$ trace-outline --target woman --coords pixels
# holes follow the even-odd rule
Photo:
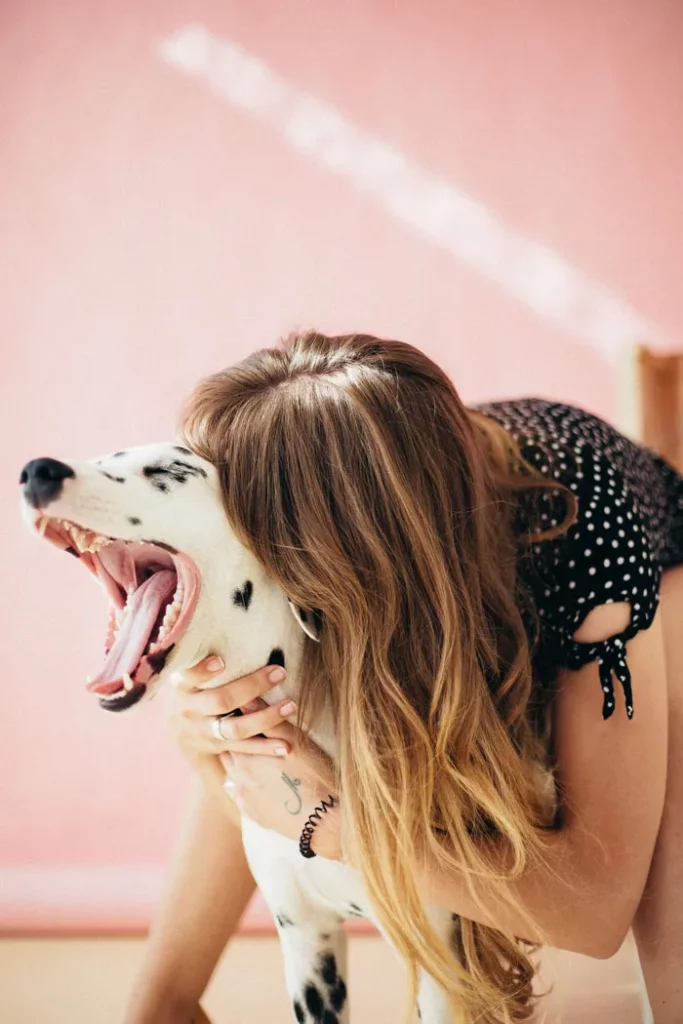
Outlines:
[[[510,1023],[532,1014],[530,944],[542,942],[599,957],[611,956],[633,926],[657,1024],[683,1021],[680,951],[683,940],[683,765],[681,721],[683,714],[683,481],[668,464],[582,411],[532,398],[465,409],[446,375],[418,349],[366,336],[327,337],[308,332],[202,381],[184,412],[186,444],[219,467],[226,513],[239,535],[297,606],[315,611],[319,643],[306,642],[296,730],[263,702],[269,686],[265,670],[207,691],[204,684],[220,680],[221,664],[203,663],[177,681],[173,719],[179,742],[203,779],[172,887],[155,926],[129,1022],[190,1021],[207,980],[253,889],[231,807],[297,840],[309,813],[329,794],[338,800],[310,835],[314,854],[347,860],[359,869],[385,929],[413,973],[423,967],[443,984],[465,1020]],[[459,956],[438,943],[422,910],[429,899],[466,918]],[[339,760],[333,767],[305,739],[305,731],[328,702],[338,724]],[[543,816],[543,767],[556,765],[558,812],[550,830]],[[283,811],[283,751],[287,775],[301,779],[302,809],[297,817]],[[214,719],[238,707],[244,716],[222,722],[227,741],[216,740]]]

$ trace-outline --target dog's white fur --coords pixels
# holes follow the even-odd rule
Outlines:
[[[140,447],[87,461],[64,460],[76,475],[63,481],[60,494],[42,510],[47,517],[63,519],[106,536],[127,541],[157,541],[171,546],[191,558],[201,573],[202,586],[192,619],[158,675],[148,683],[148,696],[162,685],[170,672],[189,668],[213,652],[224,657],[226,669],[215,681],[217,686],[263,667],[275,647],[284,652],[287,680],[270,692],[270,700],[297,696],[303,643],[311,643],[293,615],[286,596],[238,540],[224,513],[216,468],[194,455],[180,454],[173,442]],[[348,1007],[343,980],[346,976],[344,918],[363,915],[378,923],[358,872],[341,863],[317,857],[308,861],[300,855],[297,843],[244,819],[243,840],[251,870],[276,920],[282,944],[288,990],[300,1021],[348,1024]],[[423,1024],[445,1024],[453,1018],[443,993],[426,975],[421,981],[418,1004]],[[167,491],[161,491],[143,471],[145,467],[169,465],[178,458],[204,472],[189,474],[183,483],[166,477]],[[334,725],[329,718],[318,723],[312,739],[333,758],[336,751]],[[430,918],[445,939],[458,924],[447,910],[430,908]],[[236,604],[232,596],[250,580],[254,589],[248,609]],[[27,520],[35,529],[35,512],[24,505]],[[140,525],[131,525],[130,518],[142,520]]]

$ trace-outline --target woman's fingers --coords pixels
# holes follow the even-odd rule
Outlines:
[[[211,655],[192,667],[181,672],[175,672],[171,674],[171,681],[178,691],[191,691],[214,679],[225,667],[223,659],[215,655]]]
[[[227,750],[243,753],[283,756],[291,751],[291,744],[284,740],[280,731],[288,718],[295,713],[295,706],[286,698],[270,704],[263,700],[263,696],[286,679],[286,671],[278,665],[269,665],[238,679],[216,685],[224,669],[223,660],[214,656],[209,656],[197,665],[181,673],[173,674],[171,726],[182,749],[204,754],[219,754]],[[239,710],[241,715],[233,714]]]
[[[246,715],[236,716],[230,716],[218,718],[219,726],[214,725],[217,719],[205,719],[206,727],[216,739],[219,733],[227,745],[256,737],[273,729],[296,712],[296,705],[289,698],[263,709]]]
[[[253,737],[245,740],[231,741],[218,741],[206,731],[202,732],[197,729],[190,730],[185,722],[183,726],[182,744],[183,748],[191,750],[193,754],[214,755],[226,754],[231,752],[255,755],[261,755],[283,757],[290,753],[293,744],[278,737]]]
[[[249,705],[256,699],[267,693],[275,686],[283,682],[286,677],[285,669],[271,665],[245,676],[219,686],[188,689],[186,681],[191,672],[195,678],[199,678],[198,666],[172,681],[182,693],[184,706],[195,715],[212,716],[226,714]]]

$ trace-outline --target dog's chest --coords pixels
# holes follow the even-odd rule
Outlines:
[[[316,912],[336,914],[343,918],[371,916],[369,903],[359,873],[345,864],[319,857],[308,859],[302,857],[295,841],[261,827],[248,819],[242,818],[242,830],[244,849],[253,875],[274,917],[283,913],[302,925],[305,919]]]

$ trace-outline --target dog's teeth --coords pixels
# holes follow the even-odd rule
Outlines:
[[[135,684],[129,673],[124,673],[123,679],[124,685],[124,691],[128,692],[133,689]]]
[[[89,676],[86,676],[86,680],[87,684],[89,684],[93,682],[93,678],[91,675],[87,675]]]
[[[85,550],[90,553],[97,553],[105,546],[111,543],[110,539],[97,534]]]
[[[44,537],[48,523],[48,517],[42,516],[37,527],[37,531],[41,537]]]
[[[85,553],[88,549],[87,538],[87,531],[82,530],[79,528],[72,525],[70,528],[71,535],[75,542],[78,549],[81,553]]]
[[[112,694],[107,694],[106,700],[114,700],[123,697],[126,693],[126,689],[121,689]]]

